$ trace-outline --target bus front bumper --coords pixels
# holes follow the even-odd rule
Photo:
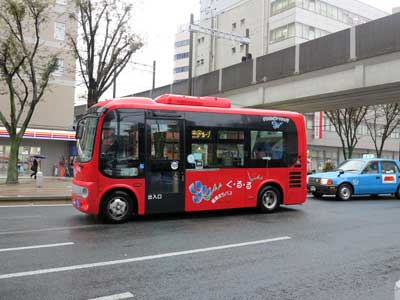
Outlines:
[[[98,207],[95,203],[95,197],[96,193],[95,188],[95,183],[91,182],[84,182],[78,181],[74,179],[72,183],[72,194],[71,198],[73,206],[80,211],[89,214],[93,214],[98,215]]]

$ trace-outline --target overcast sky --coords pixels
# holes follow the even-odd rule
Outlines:
[[[138,53],[134,54],[132,61],[138,63],[151,65],[153,60],[157,61],[156,86],[162,86],[171,83],[173,79],[173,68],[174,38],[178,25],[189,22],[190,13],[194,13],[196,18],[199,14],[199,0],[132,0],[135,6],[135,22],[134,28],[136,32],[144,38],[145,46]],[[138,65],[130,64],[117,81],[117,96],[121,96],[136,92],[151,89],[152,77],[151,68]],[[392,7],[400,6],[400,0],[359,0],[385,11],[391,13]],[[102,98],[107,98],[112,96],[112,91],[108,91]]]

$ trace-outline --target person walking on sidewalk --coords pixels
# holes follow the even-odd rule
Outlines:
[[[33,159],[31,170],[34,172],[30,175],[31,179],[33,175],[35,180],[36,178],[37,173],[38,169],[38,160],[37,162],[36,158]]]

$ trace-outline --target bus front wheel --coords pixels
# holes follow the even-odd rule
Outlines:
[[[259,208],[261,212],[266,213],[270,213],[276,211],[280,206],[282,202],[282,196],[280,190],[274,186],[270,185],[268,185],[263,188],[259,194],[258,205]]]
[[[114,223],[122,223],[128,220],[128,218],[132,215],[133,211],[132,199],[126,192],[122,191],[112,191],[104,196],[101,205],[101,215],[107,222]]]

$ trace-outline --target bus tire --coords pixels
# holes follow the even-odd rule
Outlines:
[[[259,194],[258,201],[258,207],[261,212],[266,213],[271,213],[277,210],[280,206],[282,202],[282,194],[280,190],[276,187],[272,185],[268,185],[264,187],[263,187]]]
[[[103,219],[107,222],[112,223],[122,223],[127,221],[130,216],[132,216],[133,210],[133,202],[130,196],[126,192],[117,190],[106,194],[102,200],[101,205],[101,215]]]
[[[346,201],[351,199],[353,191],[352,187],[348,184],[344,183],[339,186],[337,190],[336,197],[339,200]]]

